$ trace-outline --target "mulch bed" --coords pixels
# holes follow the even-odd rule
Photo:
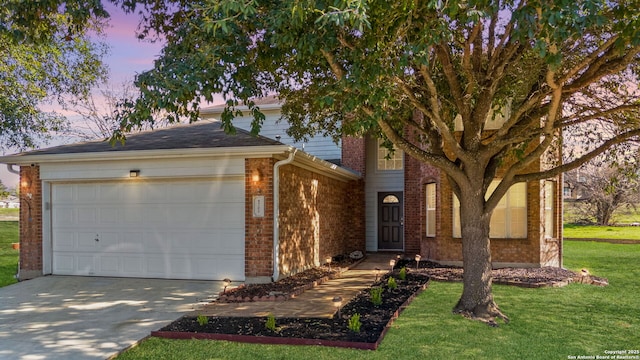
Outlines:
[[[207,317],[206,325],[200,325],[196,316],[185,316],[152,334],[152,336],[171,338],[184,338],[211,339],[258,343],[304,345],[320,345],[366,349],[376,349],[391,323],[416,295],[427,287],[429,279],[426,275],[408,273],[405,281],[397,280],[397,289],[387,288],[387,277],[383,278],[372,286],[384,288],[382,295],[382,304],[376,306],[372,303],[370,291],[363,291],[342,307],[339,313],[332,318],[276,318],[276,331],[266,329],[266,317]],[[361,326],[359,333],[349,329],[349,319],[356,313],[360,315]]]
[[[444,266],[428,261],[421,261],[417,265],[415,261],[399,260],[395,268],[394,277],[397,279],[399,269],[405,266],[408,270],[406,281],[397,280],[397,289],[387,288],[388,274],[371,286],[384,288],[382,295],[383,301],[381,305],[375,307],[371,300],[370,289],[361,292],[341,309],[340,314],[335,314],[333,318],[276,318],[276,331],[267,329],[265,317],[207,317],[206,325],[200,325],[196,316],[184,316],[158,331],[152,332],[152,336],[179,339],[209,339],[268,344],[319,345],[375,350],[391,324],[414,297],[427,287],[430,279],[441,281],[462,281],[462,268]],[[293,297],[329,277],[339,275],[338,268],[346,268],[349,264],[335,265],[330,272],[327,268],[311,269],[274,283],[241,287],[228,291],[224,301],[238,301],[285,300]],[[545,267],[528,269],[516,268],[506,268],[493,270],[493,283],[526,287],[563,286],[572,282],[576,282],[602,286],[608,285],[607,279],[590,275],[586,269],[578,273],[558,268]],[[350,331],[348,324],[350,317],[356,313],[360,315],[362,324],[359,332]]]
[[[492,270],[493,284],[510,285],[529,288],[550,287],[558,287],[565,286],[572,282],[590,284],[598,286],[604,286],[608,285],[608,280],[604,278],[593,276],[584,270],[578,273],[565,269],[554,267],[543,267],[539,268],[502,268]],[[463,280],[463,269],[459,267],[444,266],[430,261],[421,261],[419,265],[419,272],[427,274],[433,280],[439,281],[458,282]],[[416,264],[415,261],[400,261],[397,267],[401,267],[405,266],[410,269],[415,269]]]

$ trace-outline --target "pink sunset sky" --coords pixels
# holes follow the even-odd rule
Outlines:
[[[140,17],[136,14],[126,14],[120,9],[109,3],[104,5],[111,16],[109,20],[109,27],[105,29],[106,37],[104,40],[108,44],[110,48],[103,60],[108,67],[109,71],[109,80],[105,87],[118,89],[122,83],[133,80],[136,74],[152,68],[154,59],[159,55],[162,47],[162,43],[152,43],[138,40],[136,36],[136,30],[138,23]],[[4,164],[0,164],[0,179],[2,183],[9,187],[15,187],[18,181],[18,176],[8,172]],[[6,154],[15,152],[10,150]]]

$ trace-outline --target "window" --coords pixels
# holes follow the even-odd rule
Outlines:
[[[544,214],[545,218],[544,223],[544,233],[546,238],[555,238],[555,218],[554,214],[555,192],[555,188],[556,184],[552,181],[545,181],[544,186]]]
[[[399,199],[394,195],[388,195],[384,197],[383,202],[384,203],[399,203]]]
[[[394,148],[393,152],[389,151],[386,147],[382,146],[383,142],[381,139],[378,139],[377,164],[377,170],[403,170],[403,151]]]
[[[505,195],[500,201],[493,212],[490,225],[490,238],[526,238],[527,217],[526,206],[526,183],[518,183],[511,186]],[[453,237],[457,238],[461,238],[460,211],[460,202],[454,193],[453,200]],[[487,192],[487,198],[491,195],[501,180],[494,180],[491,184]]]
[[[436,184],[434,183],[426,184],[426,236],[431,237],[436,237]]]

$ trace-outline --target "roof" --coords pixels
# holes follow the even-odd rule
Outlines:
[[[244,130],[236,128],[236,135],[226,134],[219,122],[202,121],[194,124],[182,125],[127,135],[125,144],[119,142],[113,145],[108,140],[88,141],[31,151],[13,155],[12,157],[39,155],[94,153],[151,150],[194,149],[233,147],[284,145],[278,141],[261,136],[255,136]]]
[[[360,178],[358,174],[321,159],[303,152],[298,152],[295,148],[272,139],[259,135],[255,136],[245,130],[236,128],[236,135],[227,134],[221,127],[221,123],[217,121],[203,121],[194,124],[182,125],[137,133],[128,135],[124,145],[120,143],[112,145],[107,140],[82,142],[37,150],[6,156],[0,156],[0,163],[24,165],[31,163],[131,159],[194,156],[269,156],[277,155],[283,157],[286,153],[297,152],[295,162],[300,166],[321,170],[326,174],[330,173],[341,178],[350,179]]]

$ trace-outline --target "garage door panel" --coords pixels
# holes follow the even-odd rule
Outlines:
[[[227,277],[237,280],[244,280],[244,183],[240,180],[214,180],[210,181],[93,183],[71,184],[54,184],[52,191],[53,272],[57,274],[198,279],[221,279]]]
[[[99,265],[98,272],[101,273],[113,275],[118,275],[121,266],[119,262],[120,258],[119,256],[99,256]]]
[[[72,274],[76,267],[75,262],[75,256],[70,254],[54,254],[54,264],[57,266],[53,269],[55,273],[64,275],[68,274]]]

